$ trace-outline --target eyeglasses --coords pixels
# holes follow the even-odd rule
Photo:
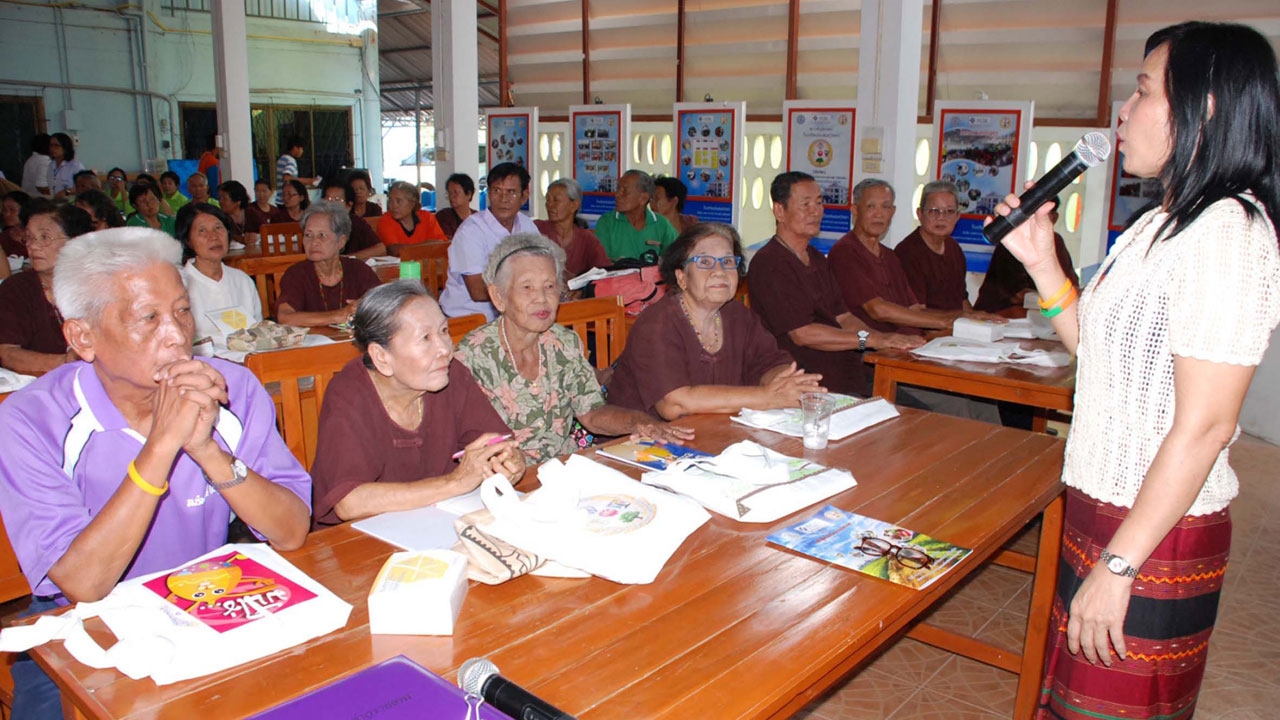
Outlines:
[[[26,239],[26,243],[28,247],[39,245],[51,245],[60,242],[64,242],[68,240],[67,235],[58,235],[38,234],[30,233]]]
[[[935,207],[933,208],[929,208],[925,211],[927,215],[934,218],[941,217],[952,217],[957,215],[958,211],[956,208],[939,208]]]
[[[928,568],[933,562],[933,558],[924,552],[915,548],[900,546],[875,537],[865,537],[858,547],[859,551],[865,554],[877,557],[889,556],[905,567],[913,569]]]
[[[711,270],[715,268],[717,264],[727,270],[734,270],[738,269],[742,262],[742,258],[736,255],[720,257],[716,257],[707,255],[696,255],[688,258],[685,264],[693,263],[698,268],[704,270]]]

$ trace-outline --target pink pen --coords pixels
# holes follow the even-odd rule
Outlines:
[[[505,434],[491,439],[485,444],[487,446],[499,443],[512,438],[512,434]],[[465,454],[466,450],[460,450],[452,455],[451,459],[456,461],[462,458]]]

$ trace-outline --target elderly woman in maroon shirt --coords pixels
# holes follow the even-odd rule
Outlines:
[[[54,266],[62,249],[70,239],[93,231],[92,217],[82,209],[71,205],[56,205],[46,200],[32,200],[24,212],[31,271],[17,273],[0,286],[0,365],[15,372],[27,374],[41,374],[78,358],[68,347],[62,331],[62,318],[53,304],[52,287]]]
[[[665,297],[642,313],[628,336],[628,342],[609,385],[609,403],[641,410],[670,421],[694,413],[734,413],[745,407],[767,409],[798,406],[802,392],[825,391],[820,385],[821,376],[801,371],[751,310],[735,299],[742,266],[742,251],[739,236],[731,226],[704,222],[684,231],[662,256],[661,272],[669,290]]]

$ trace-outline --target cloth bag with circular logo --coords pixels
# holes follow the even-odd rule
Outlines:
[[[622,473],[580,455],[572,455],[564,462],[552,459],[537,468],[542,487],[521,499],[504,476],[497,475],[481,483],[481,497],[494,519],[483,531],[533,554],[614,582],[643,585],[652,582],[671,556],[690,534],[708,520],[710,515],[694,500],[637,482]]]

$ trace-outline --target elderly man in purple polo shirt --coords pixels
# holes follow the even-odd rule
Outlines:
[[[311,480],[276,432],[273,403],[253,374],[230,362],[192,358],[193,316],[178,268],[182,248],[170,236],[150,229],[120,228],[90,234],[68,244],[60,255],[53,281],[55,302],[64,317],[63,334],[84,361],[59,367],[0,404],[0,507],[10,539],[40,610],[71,602],[100,600],[121,580],[177,566],[225,543],[232,510],[259,536],[283,551],[302,546],[309,527]],[[60,717],[57,690],[32,662],[22,658],[14,665],[16,717]]]

